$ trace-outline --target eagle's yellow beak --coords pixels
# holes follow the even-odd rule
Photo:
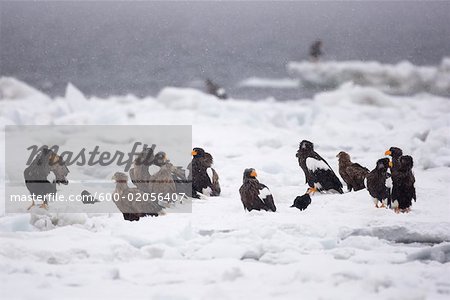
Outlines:
[[[197,151],[194,150],[191,152],[192,156],[196,156],[198,154]]]
[[[392,168],[393,166],[393,162],[391,161],[389,161],[389,167]]]
[[[385,153],[385,155],[389,155],[390,156],[392,154],[390,150],[387,150]]]
[[[256,177],[257,175],[256,171],[252,171],[250,174],[251,177]]]

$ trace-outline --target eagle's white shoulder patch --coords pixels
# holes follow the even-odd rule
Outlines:
[[[365,177],[364,180],[364,184],[365,188],[369,187],[367,185],[367,177]]]
[[[217,92],[216,90],[217,95],[222,96],[225,94],[225,90],[223,88],[219,88],[218,90],[217,88]]]
[[[212,168],[207,168],[206,173],[207,171],[207,174],[210,179],[211,183],[213,183],[213,172]]]
[[[260,189],[259,195],[261,199],[265,199],[267,196],[271,195],[271,194],[270,190],[267,187],[263,188],[261,191]]]
[[[390,177],[386,179],[386,187],[389,187],[387,188],[392,189],[393,185],[392,181],[392,177]]]
[[[315,159],[316,158],[308,157],[306,160],[306,165],[309,170],[314,172],[315,171],[318,169],[328,170],[330,169],[326,163],[324,161]]]

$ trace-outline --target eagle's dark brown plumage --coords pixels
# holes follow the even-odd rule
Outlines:
[[[206,152],[201,148],[194,148],[192,152],[193,157],[192,161],[188,167],[190,174],[189,178],[192,180],[192,197],[199,198],[198,193],[209,193],[210,196],[219,196],[221,191],[219,181],[219,177],[216,171],[212,168],[213,160],[212,155]]]
[[[265,185],[260,183],[256,178],[257,175],[255,170],[253,168],[245,169],[243,176],[243,183],[239,190],[241,196],[241,200],[245,209],[249,211],[253,210],[257,210],[276,211],[276,207],[274,203],[273,197],[269,189]]]
[[[309,186],[308,193],[313,193],[318,190],[319,192],[334,191],[343,194],[342,184],[329,165],[321,156],[314,151],[314,144],[304,139],[300,144],[296,155],[299,165],[302,169],[304,171],[306,182]]]
[[[410,208],[412,204],[412,199],[416,200],[416,193],[414,185],[415,181],[415,178],[412,171],[413,164],[413,160],[411,156],[401,156],[398,160],[398,167],[396,170],[396,175],[393,179],[392,200],[392,205],[397,213],[401,211],[402,212],[409,212]]]
[[[341,150],[337,155],[339,163],[339,173],[344,181],[347,185],[347,190],[350,191],[352,190],[357,191],[365,188],[364,184],[364,180],[367,175],[370,171],[366,168],[357,163],[351,162],[349,154]]]
[[[377,205],[381,202],[381,207],[385,207],[390,204],[391,197],[390,196],[390,189],[386,185],[386,180],[391,180],[390,175],[388,172],[389,164],[389,158],[382,158],[377,161],[376,166],[367,176],[365,180],[365,185],[369,193],[373,199],[376,208],[380,207]]]

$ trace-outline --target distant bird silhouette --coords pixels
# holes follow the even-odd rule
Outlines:
[[[83,190],[81,193],[81,199],[83,204],[93,204],[97,202],[101,202],[99,200],[95,199],[93,195],[86,190]]]
[[[323,54],[322,48],[322,44],[323,44],[321,40],[316,40],[310,47],[310,57],[312,61],[318,61],[319,59]]]
[[[206,79],[205,81],[206,89],[207,93],[208,93],[215,96],[220,99],[224,100],[228,98],[228,97],[224,89],[215,83],[211,80],[210,79]]]

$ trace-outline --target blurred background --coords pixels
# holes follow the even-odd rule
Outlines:
[[[23,81],[53,96],[64,94],[68,81],[88,95],[101,96],[132,94],[143,97],[156,94],[165,86],[204,88],[204,79],[209,78],[223,86],[234,98],[257,99],[272,97],[279,99],[296,99],[310,95],[311,91],[296,87],[284,88],[252,88],[239,83],[250,77],[278,79],[287,78],[286,65],[289,61],[308,60],[310,43],[319,38],[323,41],[324,60],[373,60],[385,63],[396,63],[405,59],[420,65],[438,65],[443,57],[450,54],[450,2],[278,2],[149,2],[17,2],[1,1],[0,6],[0,76],[11,76]]]

